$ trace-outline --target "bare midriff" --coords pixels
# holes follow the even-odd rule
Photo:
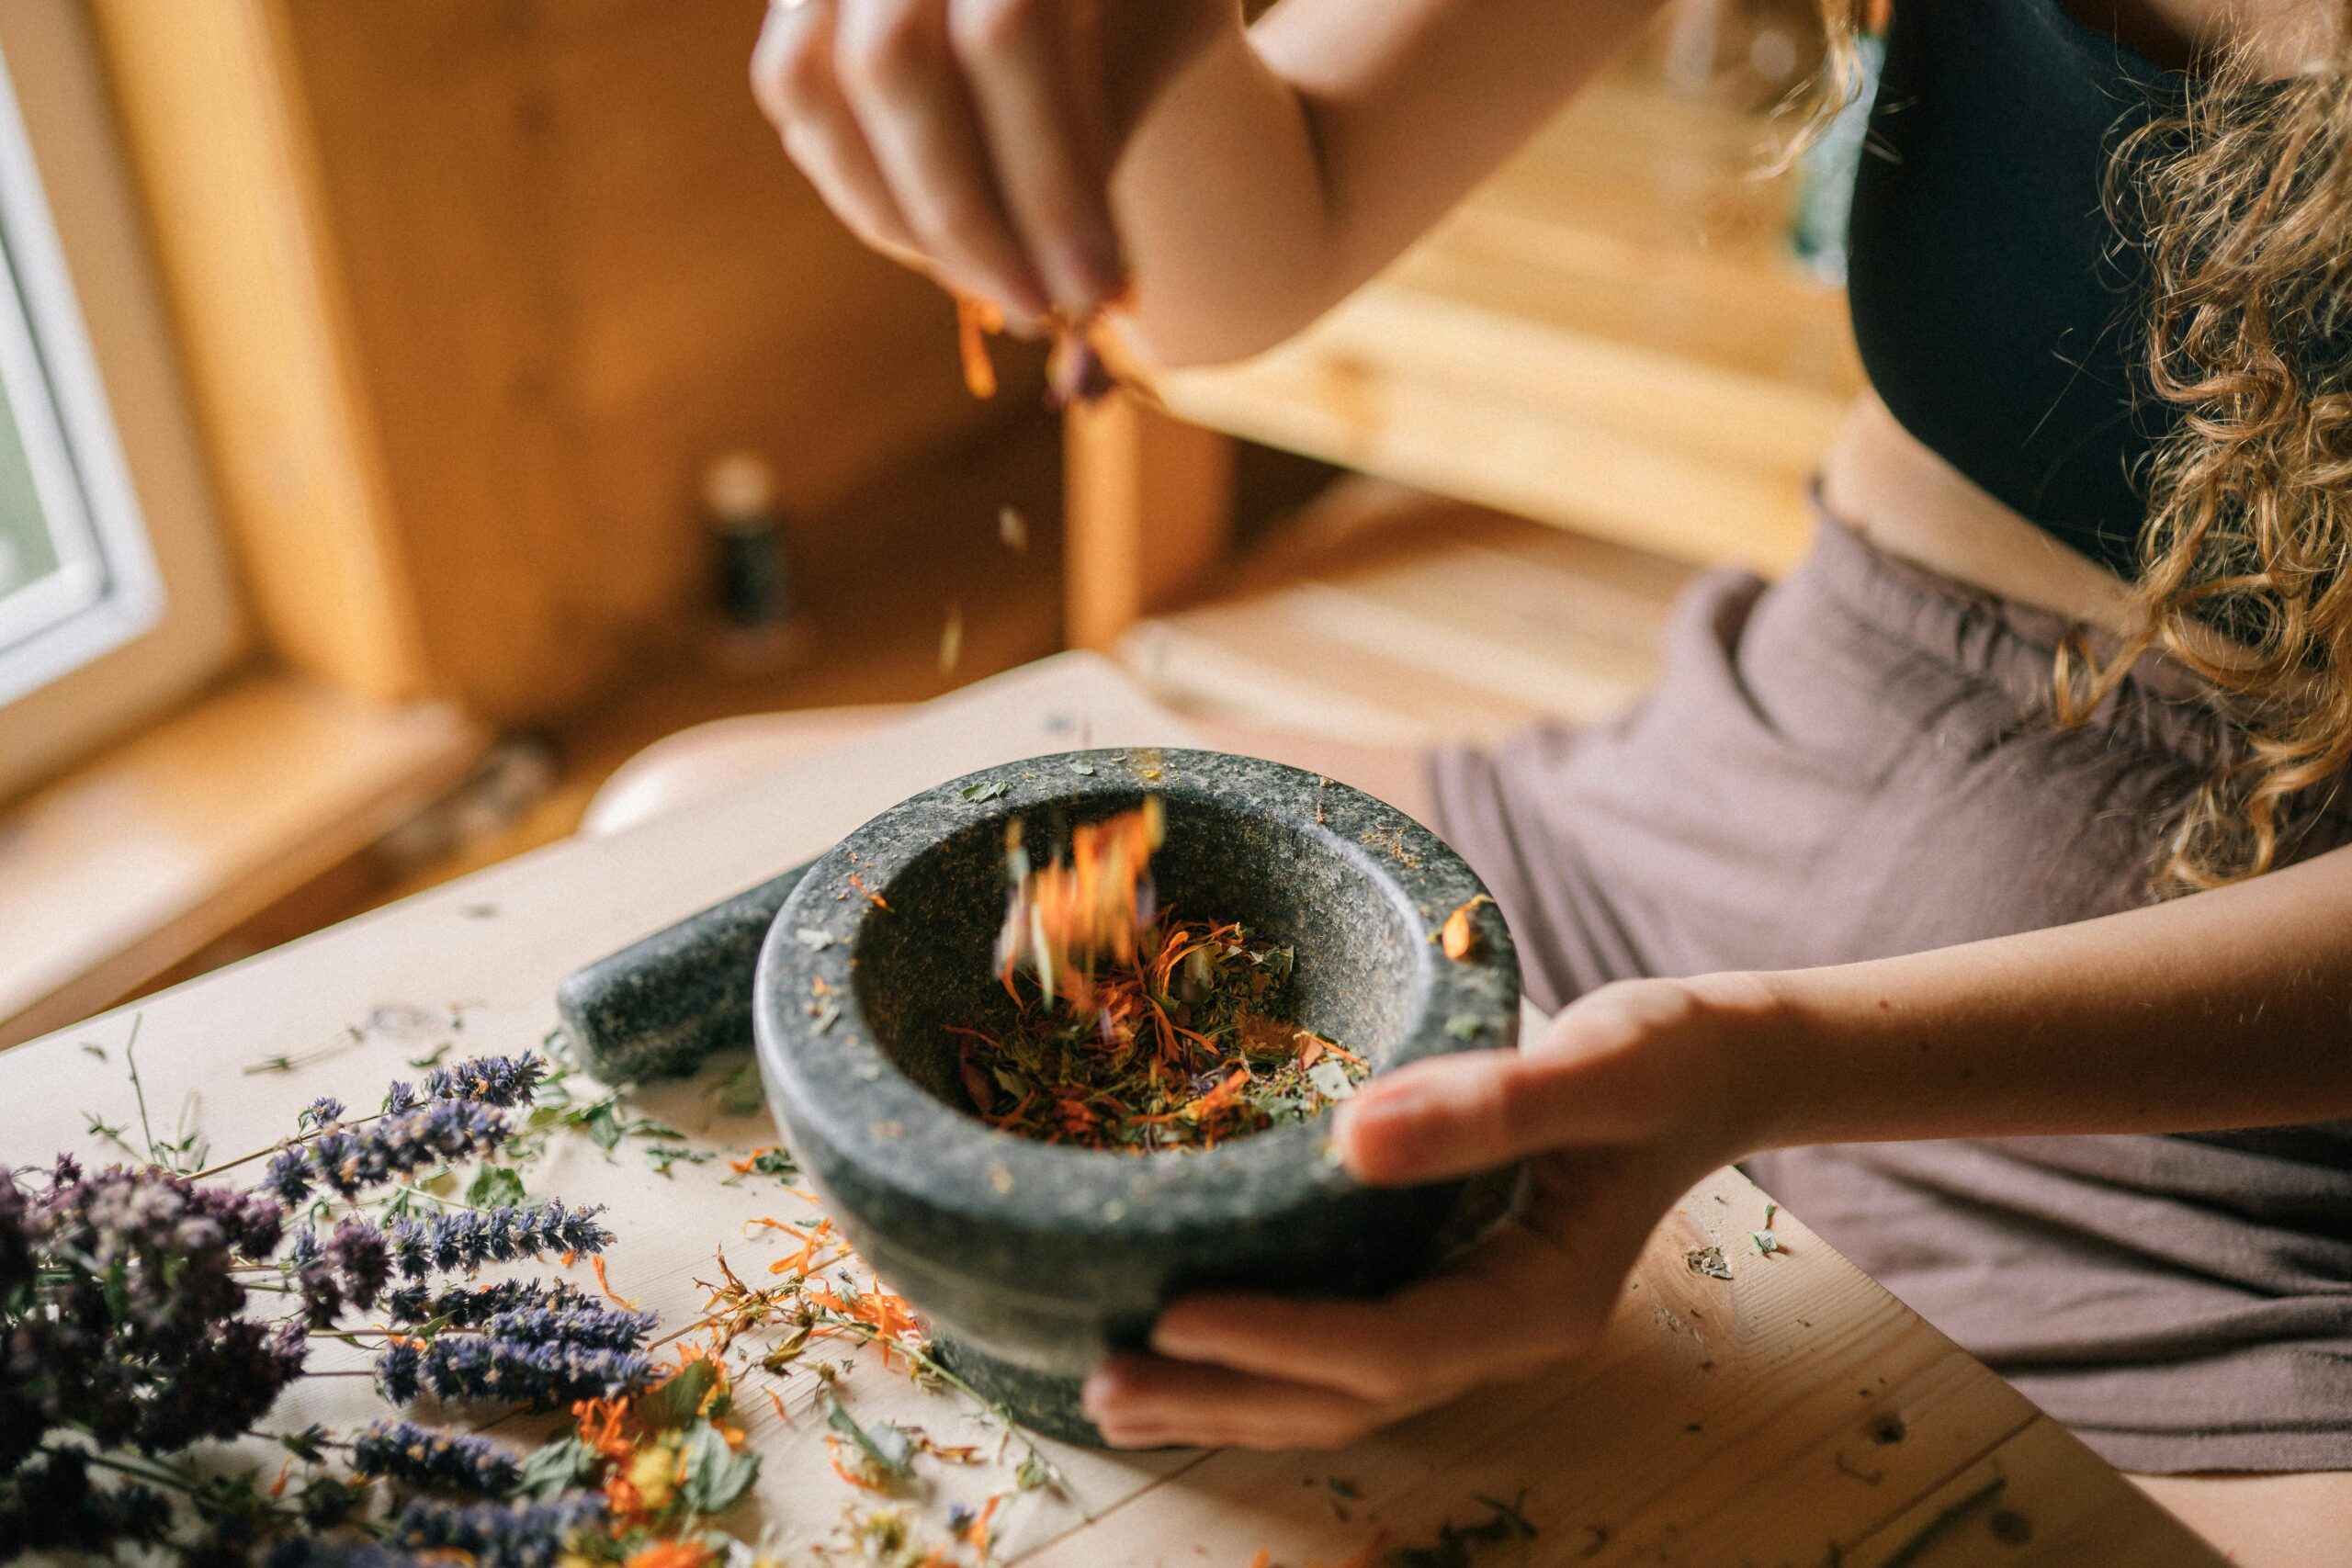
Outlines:
[[[2131,588],[2109,569],[2061,543],[1983,490],[1904,429],[1875,396],[1866,392],[1854,407],[1822,464],[1822,500],[1829,513],[1890,554],[2003,598],[2118,632],[2127,632],[2136,624]]]

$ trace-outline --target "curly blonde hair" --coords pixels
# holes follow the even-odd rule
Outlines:
[[[2170,895],[2245,880],[2276,864],[2301,802],[2352,766],[2352,0],[2337,0],[2313,59],[2287,78],[2263,80],[2247,49],[2221,50],[2117,145],[2107,174],[2108,206],[2120,233],[2147,261],[2144,375],[2149,394],[2178,412],[2143,473],[2149,507],[2140,541],[2139,630],[2102,654],[2078,635],[2060,646],[2052,680],[2059,722],[2084,720],[2151,649],[2161,651],[2211,682],[2231,712],[2232,752],[2184,805],[2154,868],[2157,891]],[[1853,99],[1861,80],[1852,46],[1865,0],[1821,0],[1830,44],[1814,95],[1815,123]]]

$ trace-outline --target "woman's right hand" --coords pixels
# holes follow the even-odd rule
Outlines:
[[[1239,0],[774,0],[752,62],[752,87],[790,155],[838,216],[865,242],[962,294],[996,304],[1013,332],[1036,333],[1052,315],[1080,321],[1124,291],[1127,274],[1108,192],[1121,127],[1140,112],[1136,98],[1163,84],[1218,28],[1240,28]]]

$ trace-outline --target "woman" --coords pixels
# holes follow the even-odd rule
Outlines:
[[[1316,760],[1428,816],[1479,865],[1519,936],[1535,999],[1559,1010],[1541,1040],[1389,1075],[1346,1107],[1336,1133],[1351,1169],[1369,1182],[1419,1181],[1529,1157],[1540,1179],[1530,1214],[1442,1276],[1378,1304],[1193,1299],[1167,1311],[1148,1355],[1114,1363],[1089,1384],[1089,1410],[1119,1442],[1328,1445],[1587,1346],[1659,1213],[1702,1172],[1736,1158],[1838,1246],[2246,1562],[2341,1561],[2318,1520],[2352,1517],[2352,810],[2333,793],[2352,751],[2352,9],[2333,0],[1896,0],[1850,243],[1856,333],[1873,387],[1822,466],[1817,547],[1782,583],[1710,578],[1683,604],[1659,690],[1624,722],[1383,772],[1380,759]],[[1163,364],[1229,360],[1277,343],[1351,290],[1441,215],[1642,27],[1657,0],[1285,0],[1248,28],[1236,0],[779,0],[753,62],[754,85],[793,157],[859,234],[1032,331],[1111,310],[1124,336]],[[1515,1336],[1430,1337],[1426,1326],[1503,1302]],[[1852,25],[1831,0],[1834,63]]]

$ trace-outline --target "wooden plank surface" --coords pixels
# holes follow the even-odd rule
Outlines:
[[[1182,418],[1438,492],[1691,560],[1786,569],[1811,534],[1803,487],[1860,382],[1839,293],[1810,280],[1781,255],[1785,184],[1755,179],[1765,128],[1749,117],[1633,81],[1597,83],[1428,237],[1325,319],[1284,345],[1243,366],[1170,372],[1154,388]]]
[[[213,938],[364,847],[456,783],[487,741],[481,729],[447,704],[382,705],[288,675],[257,675],[216,693],[0,814],[0,1046],[29,1038],[123,997]]]
[[[1182,711],[1269,730],[1406,748],[1469,740],[1494,741],[1540,720],[1594,723],[1614,716],[1654,682],[1670,605],[1691,570],[1668,558],[1353,475],[1319,495],[1278,541],[1258,552],[1235,592],[1139,623],[1118,644],[1119,658],[1156,694]]]
[[[1772,1225],[1787,1251],[1763,1257],[1746,1237],[1763,1224],[1763,1195],[1730,1170],[1700,1183],[1655,1236],[1598,1354],[1536,1380],[1476,1395],[1337,1454],[1093,1453],[1049,1444],[1064,1486],[1020,1495],[1000,1518],[998,1561],[1052,1568],[1139,1564],[1361,1563],[1482,1513],[1475,1495],[1518,1496],[1542,1533],[1494,1562],[1739,1564],[1999,1562],[1989,1506],[1942,1517],[1995,1477],[2052,1563],[2207,1564],[2216,1560],[2114,1472],[1784,1213]],[[604,840],[567,842],[435,891],[0,1057],[0,1146],[25,1159],[64,1145],[98,1153],[83,1114],[131,1120],[120,1051],[135,1021],[149,1107],[165,1122],[188,1100],[217,1150],[262,1146],[319,1092],[368,1098],[408,1060],[446,1043],[459,1054],[535,1043],[551,1025],[553,984],[575,965],[808,854],[910,791],[988,762],[1080,744],[1182,744],[1185,731],[1098,658],[1069,654],[926,706],[904,724],[679,814]],[[610,1154],[568,1137],[532,1173],[534,1190],[609,1205],[611,1283],[679,1327],[692,1321],[719,1247],[747,1279],[794,1246],[746,1222],[807,1217],[810,1207],[773,1183],[727,1182],[719,1161],[658,1173],[627,1145]],[[832,1475],[805,1366],[776,1380],[748,1371],[741,1410],[763,1467],[755,1499],[724,1522],[786,1548],[823,1537],[848,1509],[872,1506]],[[989,1440],[989,1428],[951,1395],[923,1392],[861,1352],[843,1388],[861,1414],[920,1425],[944,1443]],[[696,1152],[735,1152],[773,1140],[763,1117],[718,1114],[706,1078],[636,1096],[630,1107],[684,1129]],[[1006,1484],[1002,1467],[926,1464],[905,1506],[932,1521]],[[348,1422],[371,1406],[363,1380],[311,1380],[274,1420]],[[1694,1273],[1686,1254],[1720,1247],[1732,1279]],[[1497,1325],[1431,1325],[1431,1333],[1498,1332]]]

